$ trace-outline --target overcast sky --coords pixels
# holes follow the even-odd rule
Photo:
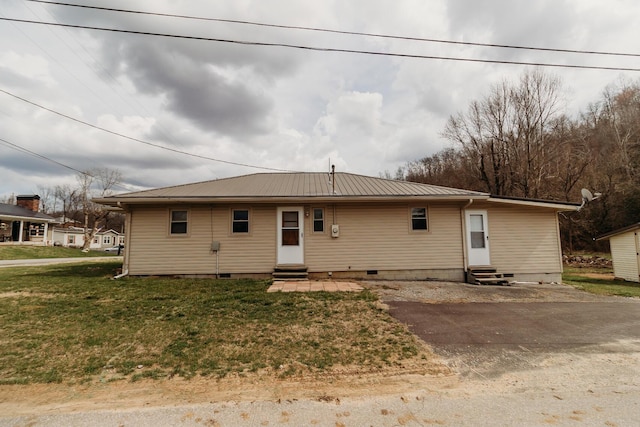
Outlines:
[[[127,190],[173,185],[265,171],[261,169],[188,156],[123,138],[60,116],[23,101],[29,101],[84,122],[149,143],[223,161],[279,170],[328,171],[330,162],[340,171],[375,176],[436,152],[449,145],[440,135],[449,116],[463,110],[503,79],[516,80],[529,66],[340,53],[128,34],[0,21],[0,91],[0,106],[0,195],[37,193],[39,188],[75,182],[75,171],[20,150],[16,146],[78,170],[101,167],[121,170]],[[640,53],[640,3],[635,0],[438,1],[422,0],[226,0],[66,0],[71,3],[221,19],[468,42],[610,52]],[[337,34],[84,9],[15,0],[2,0],[1,17],[207,38],[430,56],[632,68],[640,68],[640,57],[603,56],[480,47]],[[605,87],[624,79],[638,80],[640,73],[583,69],[543,68],[564,81],[567,114],[574,114],[598,99]]]

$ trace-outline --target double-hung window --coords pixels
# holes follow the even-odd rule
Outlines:
[[[324,232],[324,209],[322,208],[314,208],[313,211],[313,231],[321,233]]]
[[[172,210],[171,213],[170,230],[170,234],[173,235],[187,234],[188,228],[188,211],[184,210]]]
[[[232,233],[249,233],[249,210],[245,209],[237,209],[232,211]]]
[[[412,207],[411,210],[411,216],[412,230],[416,231],[423,230],[428,230],[427,211],[426,207]]]

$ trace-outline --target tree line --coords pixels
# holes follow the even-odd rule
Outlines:
[[[467,110],[451,115],[441,135],[451,142],[451,146],[429,156],[408,163],[396,172],[396,179],[461,188],[505,196],[575,202],[582,201],[581,189],[586,188],[602,194],[579,211],[561,214],[561,232],[565,250],[607,250],[592,240],[596,236],[640,221],[640,82],[621,81],[604,89],[599,99],[589,105],[575,117],[569,117],[564,106],[562,82],[555,76],[535,70],[523,73],[517,81],[504,80],[492,86],[486,95],[470,103]]]

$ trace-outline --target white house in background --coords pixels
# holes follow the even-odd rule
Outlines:
[[[84,229],[79,227],[69,227],[67,228],[54,228],[52,236],[53,244],[59,246],[81,248],[84,244]],[[116,247],[119,245],[124,244],[124,234],[118,232],[114,230],[110,229],[109,230],[97,232],[90,245],[90,249],[99,250],[104,250],[108,248]]]
[[[49,225],[56,222],[55,218],[39,212],[40,197],[37,195],[18,195],[16,205],[0,203],[0,245],[46,245],[51,243]]]
[[[637,223],[611,232],[598,237],[596,240],[609,240],[612,257],[613,261],[614,277],[635,282],[640,282],[640,223]]]

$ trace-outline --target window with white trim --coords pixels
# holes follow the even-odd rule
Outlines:
[[[233,209],[232,212],[232,233],[249,233],[249,210],[245,209]]]
[[[411,210],[411,222],[412,230],[417,231],[428,230],[427,211],[427,207],[412,207]]]
[[[188,228],[188,211],[184,210],[172,210],[170,214],[170,234],[173,235],[187,234]]]

